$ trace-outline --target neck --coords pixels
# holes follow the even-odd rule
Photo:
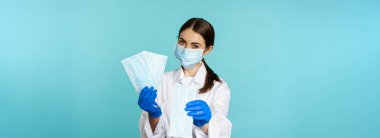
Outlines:
[[[194,77],[201,66],[203,64],[200,62],[195,65],[194,66],[194,67],[187,69],[186,69],[182,67],[182,68],[184,72],[185,77]]]

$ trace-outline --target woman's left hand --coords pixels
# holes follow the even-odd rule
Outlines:
[[[187,103],[186,106],[185,110],[191,112],[188,112],[188,116],[192,116],[193,118],[193,124],[199,127],[201,127],[208,123],[210,121],[211,117],[211,111],[209,107],[205,101],[199,100],[195,100]]]

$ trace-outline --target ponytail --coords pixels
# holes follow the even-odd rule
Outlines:
[[[206,72],[205,82],[203,87],[199,89],[199,92],[200,94],[208,92],[214,85],[215,83],[215,81],[220,82],[221,82],[221,81],[218,75],[215,73],[214,72],[207,64],[203,58],[202,61],[206,69],[207,74]]]

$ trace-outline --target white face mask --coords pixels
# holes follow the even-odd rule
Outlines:
[[[186,69],[192,68],[193,67],[203,59],[203,49],[187,49],[184,47],[177,44],[176,43],[175,55],[181,62],[182,66]]]
[[[145,51],[142,52],[127,58],[121,61],[135,89],[138,93],[146,86],[152,86],[156,88],[160,86],[164,72],[167,59],[167,56]]]

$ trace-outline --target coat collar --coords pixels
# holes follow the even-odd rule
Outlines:
[[[200,67],[196,73],[196,74],[193,79],[192,82],[194,82],[200,85],[201,86],[203,86],[204,85],[207,72],[205,67],[203,63],[202,63]],[[175,76],[175,81],[177,82],[181,82],[179,83],[183,84],[183,81],[185,77],[184,72],[182,68],[183,67],[181,67],[177,69]]]

